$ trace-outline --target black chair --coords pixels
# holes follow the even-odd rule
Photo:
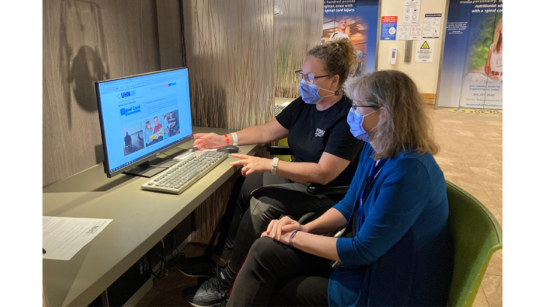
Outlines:
[[[349,188],[349,184],[347,185],[340,185],[332,184],[322,185],[313,183],[308,186],[307,191],[309,194],[316,195],[320,194],[328,196],[337,196],[334,198],[342,198],[347,192]],[[317,218],[327,211],[330,208],[325,208],[310,212],[302,216],[298,219],[298,223],[305,224]],[[270,146],[266,150],[272,155],[292,155],[292,150],[287,146]]]

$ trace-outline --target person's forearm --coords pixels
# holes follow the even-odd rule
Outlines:
[[[331,208],[323,214],[318,218],[302,226],[302,230],[309,233],[316,234],[324,234],[338,231],[346,227],[347,221],[343,215],[337,209]]]
[[[262,125],[257,126],[252,126],[236,132],[238,139],[238,145],[257,144],[264,144],[269,143],[274,141],[270,135],[263,129]],[[231,134],[227,134],[229,138],[231,144],[233,144],[233,137]]]
[[[336,246],[337,238],[318,235],[306,233],[306,232],[299,231],[292,237],[292,243],[294,247],[303,251],[310,254],[329,259],[337,261],[340,261]]]
[[[321,165],[317,163],[305,162],[295,162],[279,161],[278,164],[276,174],[278,175],[296,182],[305,183],[315,183],[325,185],[335,178],[328,178],[332,176],[328,172],[323,169]]]

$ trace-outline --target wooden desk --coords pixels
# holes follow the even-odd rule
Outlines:
[[[69,261],[43,260],[43,275],[50,306],[87,306],[149,250],[185,218],[241,167],[231,167],[228,163],[237,159],[229,157],[180,195],[166,194],[141,190],[140,186],[150,179],[123,174],[110,178],[106,177],[102,163],[51,185],[43,189],[43,216],[101,218],[113,220],[98,236],[81,250]],[[239,145],[241,154],[254,155],[260,147],[259,145]],[[203,132],[228,133],[234,130],[194,127],[194,133]],[[183,149],[192,147],[192,140],[176,148],[169,150],[166,154],[172,156]]]

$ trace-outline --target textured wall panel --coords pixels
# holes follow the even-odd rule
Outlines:
[[[162,24],[173,29],[163,33],[165,45],[170,44],[180,50],[181,26],[178,0],[162,0],[160,5],[152,0],[81,1],[71,0],[48,0],[43,3],[43,180],[44,186],[67,177],[91,166],[103,160],[102,146],[96,100],[93,81],[115,78],[159,70],[161,60],[168,66],[182,66],[182,49],[177,53],[168,48],[162,58],[159,53],[157,5],[163,10],[172,7],[177,7],[179,11],[169,15]]]
[[[273,117],[274,99],[274,50],[273,27],[273,0],[183,0],[183,11],[187,65],[189,70],[193,118],[194,125],[208,127],[233,128],[238,129],[265,123]]]
[[[295,98],[299,96],[299,87],[300,79],[296,78],[294,71],[301,69],[306,53],[310,49],[319,44],[322,33],[323,23],[323,0],[275,0],[274,4],[282,13],[274,16],[275,46],[276,72],[276,89],[275,93],[276,97],[284,97]]]

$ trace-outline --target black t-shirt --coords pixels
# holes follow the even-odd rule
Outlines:
[[[341,184],[350,183],[358,165],[360,152],[363,146],[363,142],[355,138],[350,131],[347,121],[347,116],[352,103],[348,97],[344,96],[338,102],[326,110],[322,111],[318,111],[315,105],[306,104],[300,97],[289,104],[276,118],[279,123],[284,127],[289,130],[288,137],[288,144],[295,158],[294,162],[309,162],[318,163],[321,157],[323,152],[351,161],[350,165],[332,182],[336,184]]]

